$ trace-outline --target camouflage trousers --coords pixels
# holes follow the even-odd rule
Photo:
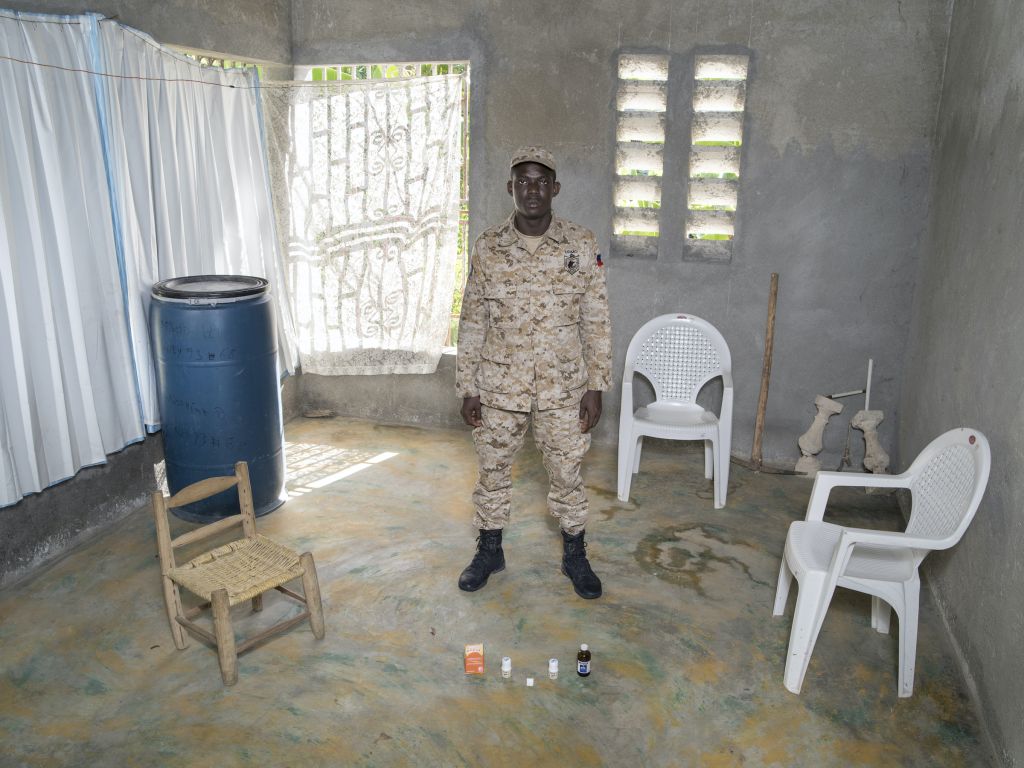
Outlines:
[[[581,475],[582,459],[591,445],[591,435],[580,433],[578,406],[538,411],[535,404],[531,413],[510,411],[481,406],[482,426],[472,430],[479,466],[479,478],[473,493],[474,513],[473,523],[476,528],[492,530],[507,527],[511,511],[512,461],[523,444],[527,428],[532,419],[535,442],[541,452],[550,483],[547,504],[549,512],[559,520],[561,528],[572,536],[578,533],[586,526],[588,503]]]

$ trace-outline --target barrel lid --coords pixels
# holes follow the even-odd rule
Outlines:
[[[199,275],[174,278],[158,282],[152,286],[152,296],[172,301],[183,301],[191,303],[214,303],[238,301],[262,295],[268,291],[269,281],[259,277],[236,275]]]

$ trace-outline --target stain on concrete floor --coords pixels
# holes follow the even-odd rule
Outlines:
[[[649,442],[628,504],[615,500],[615,447],[595,445],[584,468],[592,503],[588,553],[606,588],[601,600],[581,601],[559,570],[560,540],[544,505],[546,489],[539,455],[528,440],[515,472],[513,522],[504,539],[508,568],[477,593],[461,593],[455,580],[474,550],[470,500],[476,467],[469,431],[414,429],[337,418],[296,420],[287,425],[293,499],[257,523],[263,533],[316,556],[327,617],[327,637],[317,642],[304,624],[241,657],[238,685],[222,688],[215,653],[193,639],[186,651],[175,651],[163,610],[151,512],[143,509],[49,568],[0,593],[0,734],[3,766],[507,766],[989,766],[980,731],[932,604],[923,599],[915,696],[901,701],[896,692],[896,639],[870,630],[870,598],[841,591],[832,604],[799,697],[781,687],[790,618],[771,618],[774,585],[787,525],[802,516],[811,485],[803,478],[755,474],[734,465],[727,508],[714,511],[700,451],[693,445]],[[893,499],[850,492],[836,497],[837,521],[870,527],[898,527]],[[263,614],[232,613],[239,632],[248,633],[296,609],[269,594]],[[480,679],[462,675],[462,646],[483,641],[488,669]],[[587,680],[574,675],[573,660],[580,641],[594,649],[594,672]],[[511,681],[501,679],[498,662],[506,654],[514,661]],[[558,681],[546,677],[550,657],[561,660]]]

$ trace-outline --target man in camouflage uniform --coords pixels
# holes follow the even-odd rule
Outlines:
[[[547,509],[559,520],[563,539],[562,571],[570,578],[577,594],[588,599],[601,596],[601,583],[586,558],[584,535],[588,504],[579,469],[601,413],[601,393],[610,386],[611,338],[605,274],[594,235],[585,228],[552,216],[552,200],[559,190],[552,153],[538,147],[525,147],[513,154],[507,188],[516,210],[505,222],[484,232],[475,243],[462,308],[458,338],[457,393],[463,398],[462,417],[473,430],[480,471],[474,494],[474,524],[480,531],[477,552],[458,580],[460,589],[473,592],[485,585],[490,574],[505,569],[501,530],[508,524],[511,506],[511,466],[530,422],[550,480]]]

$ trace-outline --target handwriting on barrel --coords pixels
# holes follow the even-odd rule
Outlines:
[[[196,448],[233,449],[241,449],[245,447],[245,441],[236,435],[230,435],[212,434],[203,430],[191,428],[185,425],[173,425],[172,431],[175,437],[180,440],[180,444],[186,444]]]
[[[169,397],[170,405],[179,412],[184,412],[191,415],[206,418],[211,416],[219,421],[224,421],[226,417],[224,409],[220,406],[216,406],[209,408],[197,402],[181,397],[172,396]]]
[[[198,328],[186,322],[169,320],[161,320],[161,328],[164,333],[174,336],[187,336],[198,333],[205,339],[213,339],[216,335],[216,327],[211,323],[207,321],[202,323]]]
[[[171,335],[180,336],[187,335],[189,332],[189,327],[186,323],[180,322],[175,322],[168,320],[163,320],[161,323],[161,328],[163,332]]]
[[[238,351],[236,347],[224,347],[219,350],[173,343],[167,343],[163,345],[164,358],[175,358],[186,362],[219,361],[233,360],[237,357]]]

